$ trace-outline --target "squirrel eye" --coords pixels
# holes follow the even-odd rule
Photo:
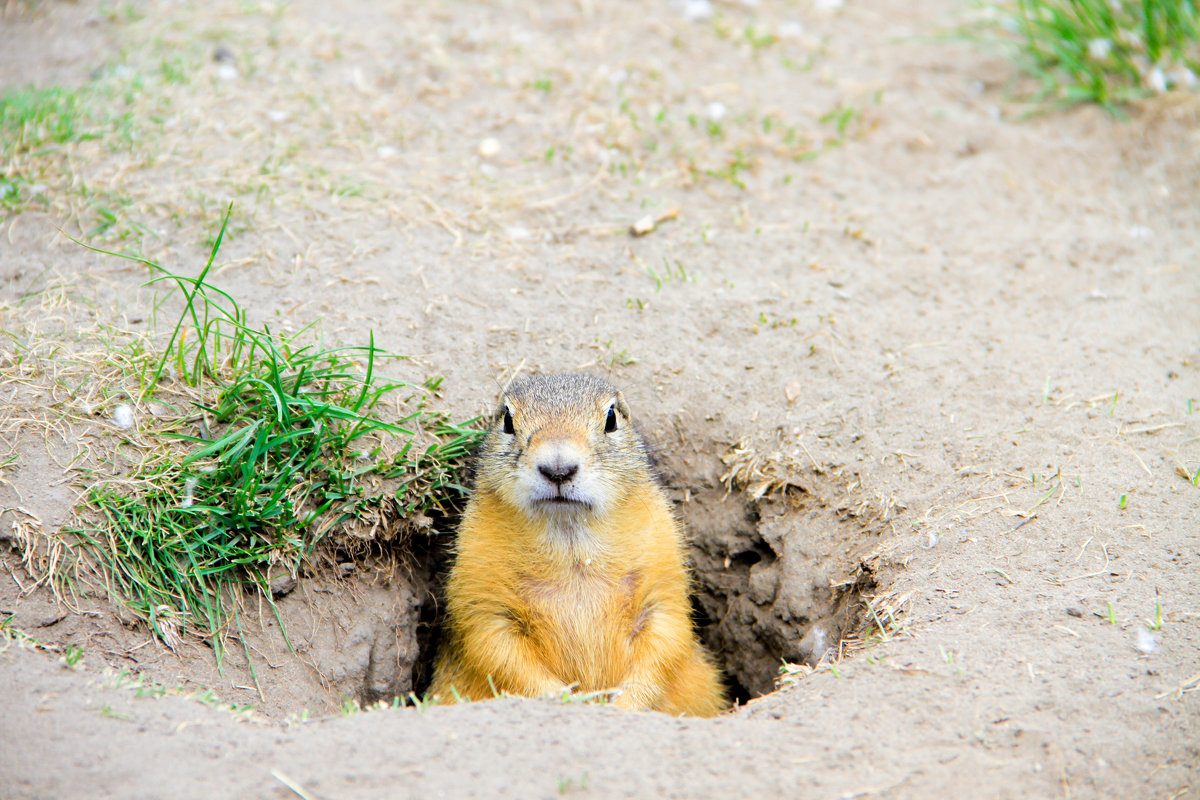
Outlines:
[[[617,430],[617,418],[614,406],[610,406],[607,413],[604,431],[606,433],[611,433]]]
[[[503,424],[503,433],[510,435],[514,435],[515,431],[512,418],[510,411],[506,408],[505,410]]]

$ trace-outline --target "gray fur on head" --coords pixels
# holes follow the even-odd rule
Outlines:
[[[523,405],[560,408],[566,403],[574,401],[582,404],[587,399],[603,397],[619,397],[619,391],[611,382],[593,375],[578,373],[563,373],[565,374],[532,375],[515,380],[504,393],[505,399],[510,398]]]

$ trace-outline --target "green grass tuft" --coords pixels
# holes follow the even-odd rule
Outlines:
[[[26,159],[36,157],[49,148],[94,137],[86,128],[82,106],[78,94],[62,88],[52,87],[40,89],[28,88],[6,90],[0,94],[0,209],[13,211],[21,208],[38,194],[36,178],[25,165]]]
[[[76,93],[62,88],[51,87],[42,89],[28,88],[9,90],[0,95],[0,151],[7,156],[20,152],[27,152],[50,144],[62,144],[87,138],[91,135],[84,130],[84,120],[80,101]]]
[[[1195,0],[1010,0],[997,4],[1007,43],[1016,49],[1018,63],[1040,83],[1033,100],[1038,103],[1065,104],[1096,102],[1115,112],[1120,105],[1169,90],[1195,88],[1200,70],[1200,18]]]
[[[258,591],[269,601],[268,568],[296,571],[331,532],[347,527],[366,531],[395,526],[462,496],[461,465],[483,433],[424,407],[430,389],[383,377],[380,370],[393,358],[374,346],[329,349],[298,341],[310,331],[288,337],[247,324],[245,311],[230,296],[206,281],[228,224],[228,213],[205,266],[196,279],[181,276],[143,258],[100,251],[139,262],[157,274],[150,283],[170,281],[182,296],[183,309],[160,356],[143,359],[140,403],[182,383],[193,400],[194,412],[165,424],[159,446],[126,477],[101,476],[86,495],[93,522],[75,531],[99,561],[114,588],[170,643],[182,630],[211,639],[219,656],[230,622],[240,625],[235,611],[241,590]]]
[[[97,71],[91,81],[72,89],[54,86],[0,89],[0,211],[20,212],[32,207],[60,212],[63,217],[75,218],[81,225],[94,224],[94,229],[82,228],[88,237],[140,239],[152,231],[136,222],[124,222],[121,208],[135,204],[117,187],[89,186],[85,169],[81,174],[76,165],[95,161],[97,151],[136,150],[149,159],[153,157],[146,149],[147,134],[162,128],[166,101],[149,92],[158,104],[153,115],[135,114],[135,109],[150,102],[144,76],[128,68]],[[77,200],[83,200],[96,221],[80,215]],[[92,139],[101,142],[99,147],[86,147]],[[165,73],[155,84],[170,82]]]

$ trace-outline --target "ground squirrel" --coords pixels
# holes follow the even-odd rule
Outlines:
[[[689,578],[685,563],[683,530],[651,469],[644,442],[632,423],[626,401],[612,384],[595,376],[571,374],[527,377],[511,384],[478,456],[474,490],[458,532],[455,557],[446,586],[447,624],[430,692],[443,702],[490,698],[502,693],[529,696],[612,690],[615,706],[697,716],[713,716],[727,705],[717,670],[697,639],[690,619]]]

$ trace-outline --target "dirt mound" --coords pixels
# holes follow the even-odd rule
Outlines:
[[[72,614],[47,588],[26,597],[10,590],[34,583],[34,576],[10,559],[21,578],[0,595],[0,610],[12,615],[10,625],[61,651],[77,646],[87,653],[101,647],[114,664],[158,682],[195,687],[227,682],[230,699],[281,719],[307,712],[328,713],[350,705],[405,704],[422,695],[430,679],[441,623],[440,590],[452,547],[453,529],[434,529],[367,546],[335,531],[331,541],[344,541],[346,550],[330,544],[296,579],[283,573],[271,583],[273,608],[251,593],[228,599],[241,610],[218,655],[203,639],[171,639],[169,645],[127,610],[109,604],[95,573],[82,576],[93,589],[74,595],[91,610],[85,615]],[[792,471],[792,482],[757,500],[730,471],[720,480],[722,464],[714,460],[707,470],[680,472],[683,461],[667,456],[668,482],[691,537],[698,626],[706,645],[719,659],[735,699],[742,702],[776,690],[782,668],[838,660],[850,649],[861,647],[859,629],[873,627],[863,594],[876,588],[868,561],[881,542],[892,509],[876,509],[858,485],[851,492],[845,478]],[[747,455],[744,447],[731,460]]]

